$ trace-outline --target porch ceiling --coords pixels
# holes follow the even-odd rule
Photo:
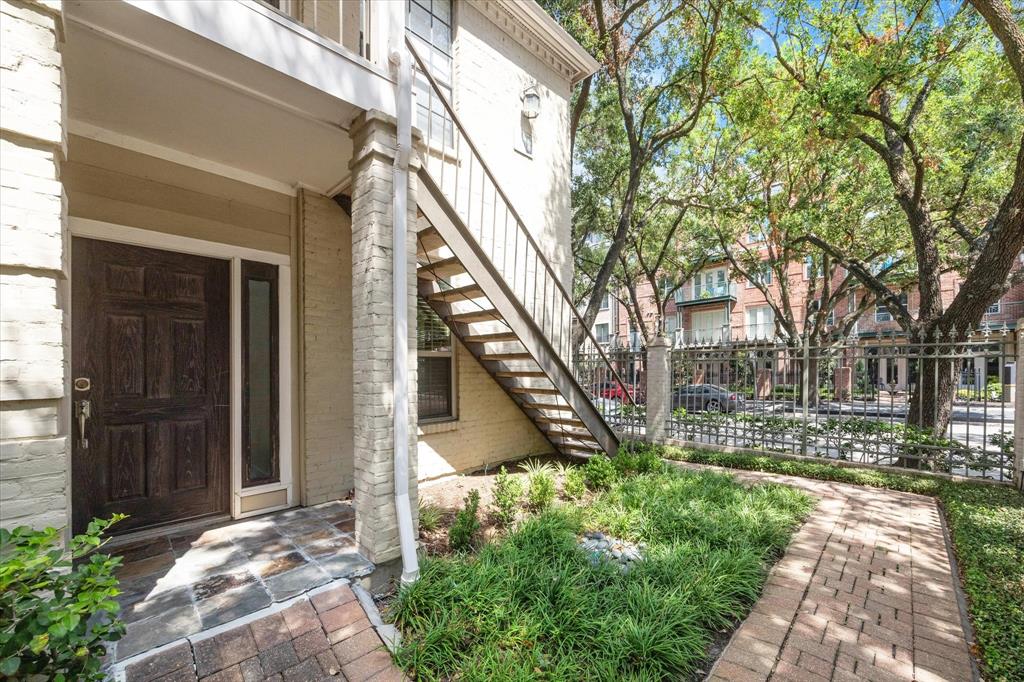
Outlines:
[[[352,148],[346,129],[360,108],[124,3],[71,3],[68,8],[65,53],[70,131],[130,147],[136,141],[158,146],[290,186],[303,185],[324,193],[346,179]]]

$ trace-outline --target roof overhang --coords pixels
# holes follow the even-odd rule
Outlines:
[[[473,0],[474,5],[508,35],[533,52],[571,82],[575,84],[598,70],[601,65],[577,42],[534,0]]]

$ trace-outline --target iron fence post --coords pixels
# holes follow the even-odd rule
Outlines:
[[[1024,343],[1022,343],[1022,335],[1024,335],[1024,317],[1017,321],[1015,330],[1016,354],[1014,385],[1014,437],[1013,478],[1014,484],[1019,490],[1024,491],[1024,394],[1021,390],[1022,386],[1021,374],[1024,369]]]
[[[807,456],[808,434],[810,373],[809,371],[810,349],[809,338],[805,331],[801,338],[802,346],[801,386],[802,420],[801,455]]]

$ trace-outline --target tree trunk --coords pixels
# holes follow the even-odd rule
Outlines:
[[[918,375],[908,402],[907,424],[936,437],[945,437],[951,419],[954,400],[962,361],[957,359],[920,357],[917,361]],[[913,447],[908,445],[905,450],[907,456],[899,458],[896,465],[911,468],[933,468],[942,462],[932,462],[931,466],[924,460],[940,451],[936,448]],[[943,453],[951,448],[942,448]]]

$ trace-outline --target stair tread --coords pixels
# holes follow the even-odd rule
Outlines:
[[[471,311],[451,314],[446,317],[451,322],[471,323],[470,322],[502,319],[500,313],[495,309],[483,309]]]
[[[528,370],[504,370],[495,372],[495,376],[499,378],[546,378],[546,374],[544,371]]]
[[[446,245],[445,241],[435,227],[431,225],[417,233],[418,242],[418,246],[421,253],[425,253],[433,251]]]
[[[464,273],[465,269],[459,259],[453,256],[435,261],[419,266],[417,270],[417,277],[425,279],[435,279],[439,277],[446,277]]]
[[[553,403],[544,403],[524,402],[523,407],[527,409],[542,410],[573,411],[572,406]]]
[[[438,302],[455,301],[463,299],[471,299],[478,298],[483,296],[483,291],[476,283],[456,288],[430,293],[427,297],[428,300]]]
[[[478,359],[485,361],[525,360],[532,360],[532,356],[529,352],[521,351],[511,352],[485,353],[480,355]]]
[[[581,420],[575,419],[554,418],[541,416],[534,419],[537,423],[545,424],[558,425],[576,426],[580,428],[586,428],[586,425]]]
[[[556,395],[560,395],[560,390],[553,388],[530,387],[516,386],[507,389],[510,393],[525,394],[535,394]]]
[[[513,332],[496,332],[498,333],[480,334],[469,334],[462,337],[463,343],[485,343],[492,342],[515,341],[519,340],[517,335]]]

